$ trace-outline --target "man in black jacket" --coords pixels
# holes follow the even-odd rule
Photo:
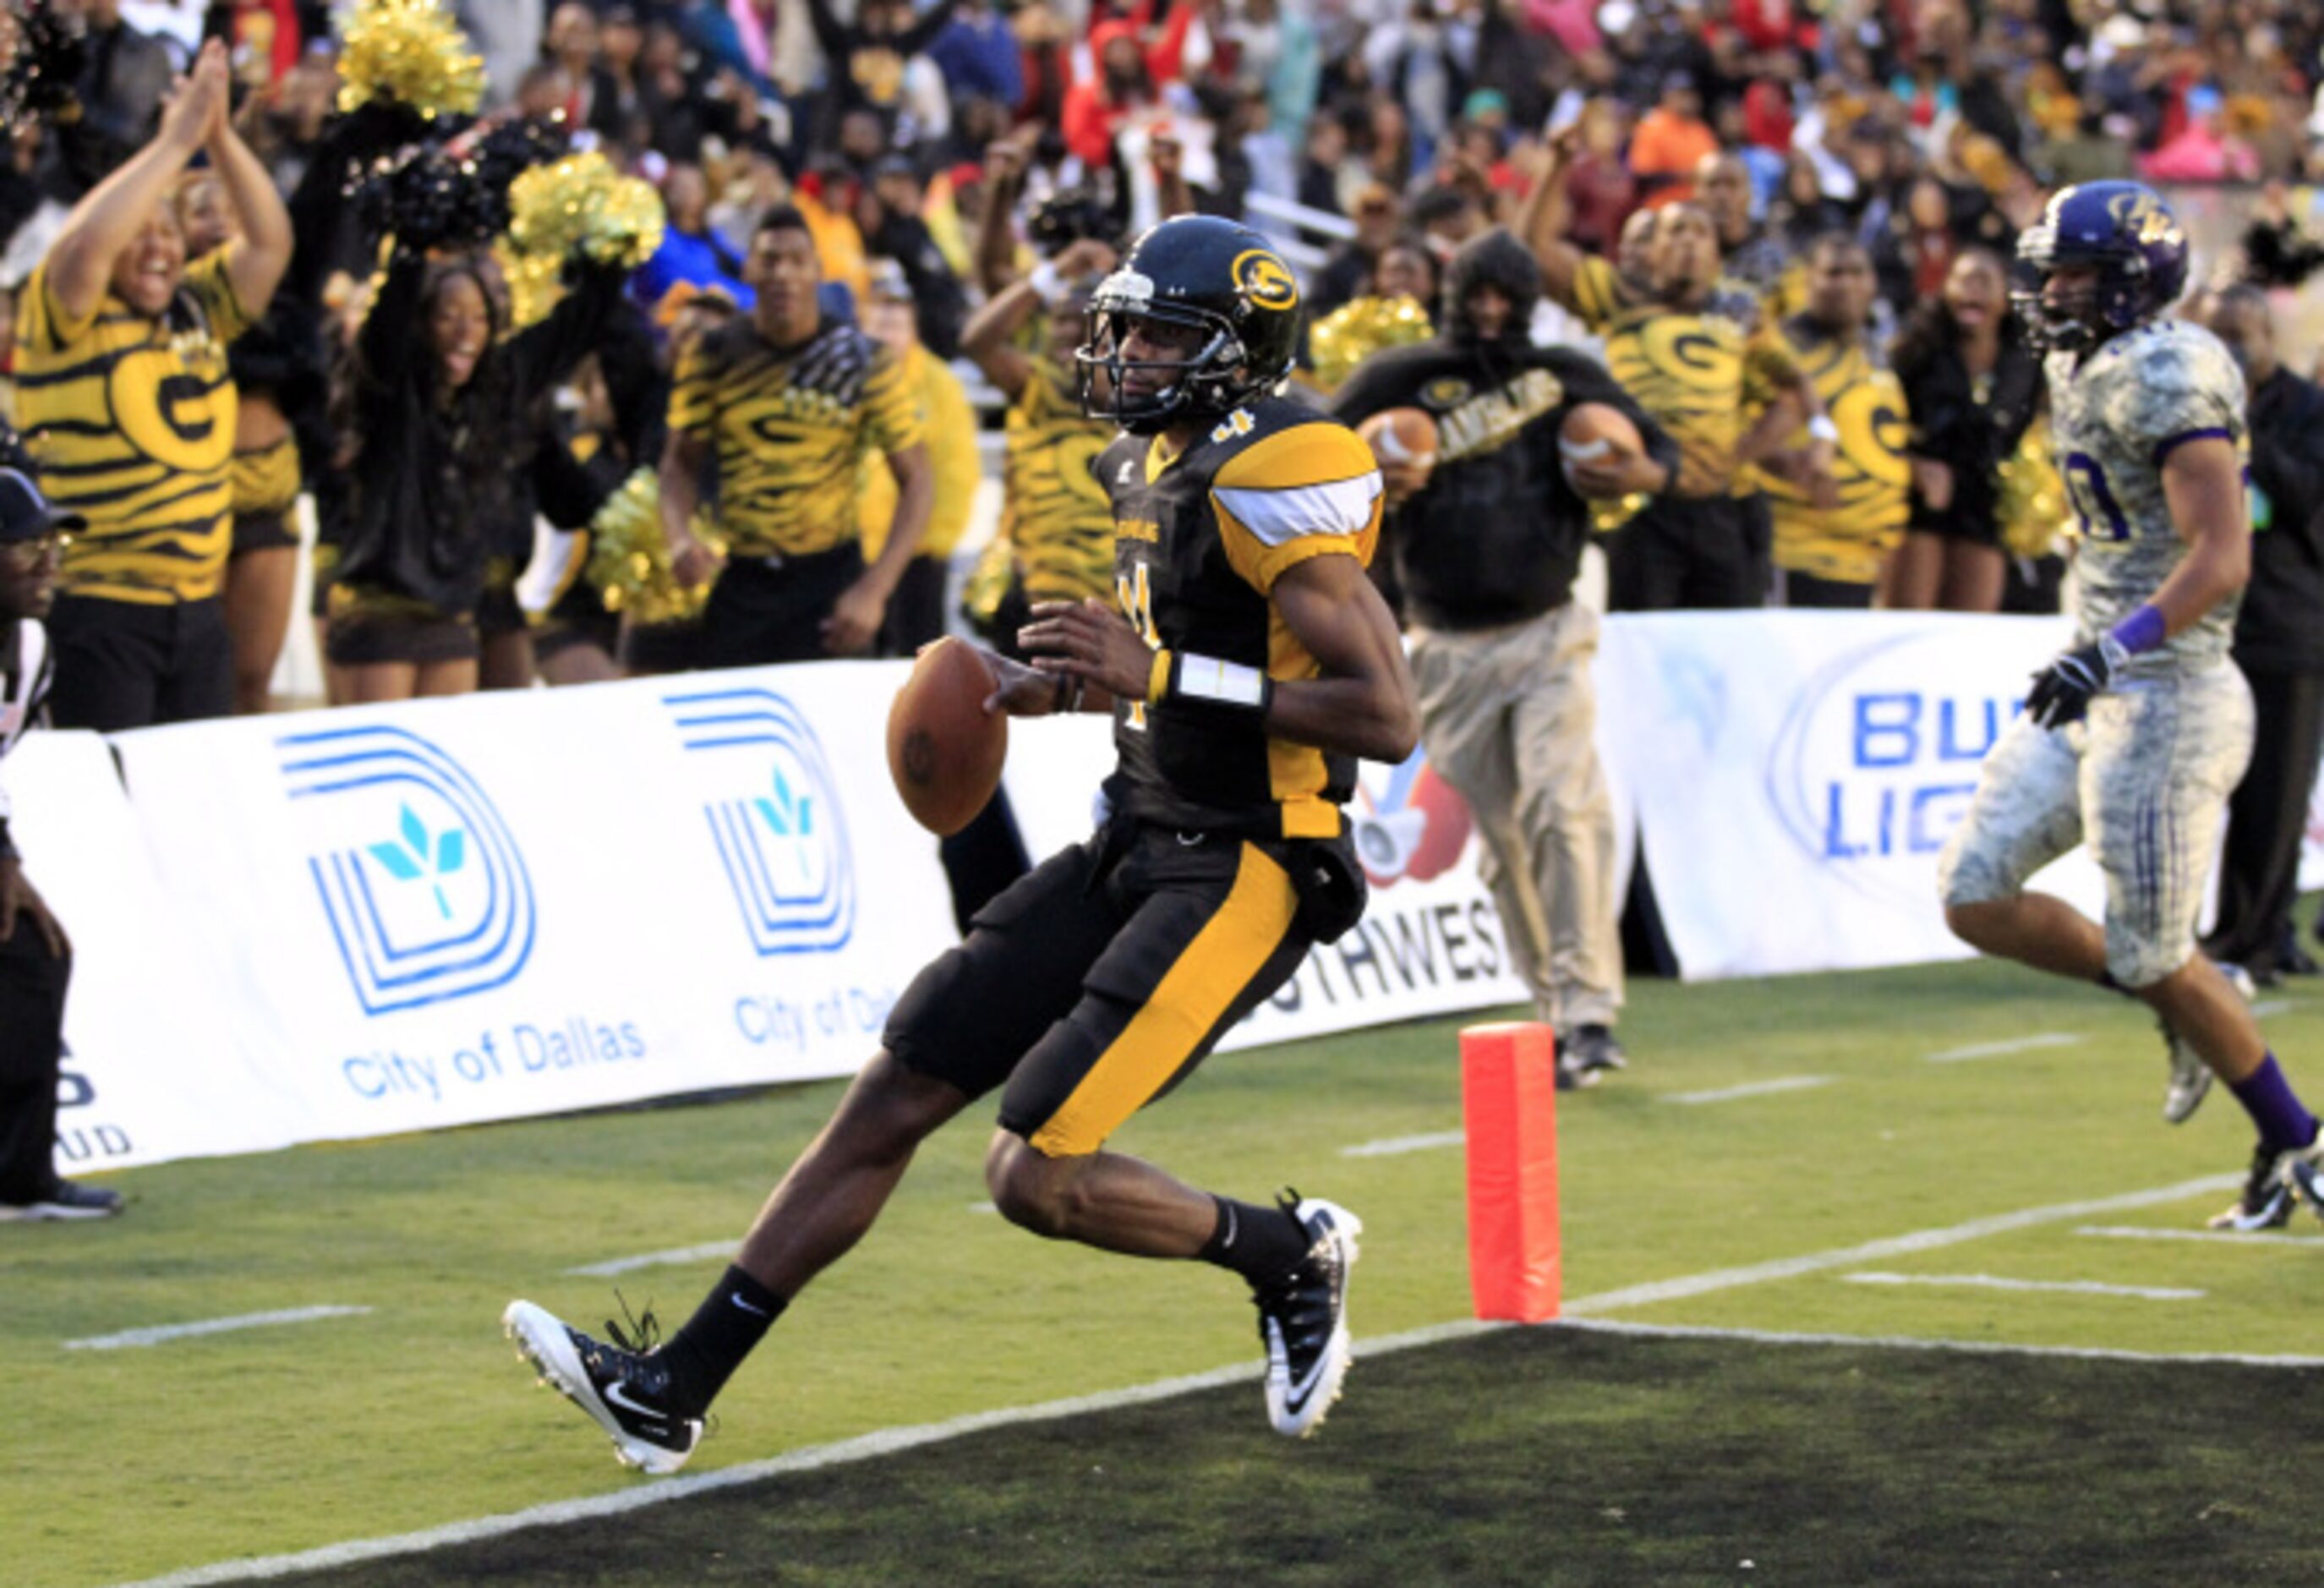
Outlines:
[[[1611,804],[1594,744],[1595,697],[1589,669],[1600,632],[1596,614],[1572,599],[1590,523],[1587,500],[1663,491],[1677,470],[1678,448],[1600,365],[1571,349],[1536,347],[1526,330],[1543,281],[1531,251],[1500,229],[1464,244],[1448,266],[1442,336],[1379,354],[1360,366],[1335,398],[1335,414],[1350,424],[1388,409],[1416,405],[1439,423],[1437,459],[1425,476],[1388,479],[1409,493],[1389,519],[1388,535],[1401,587],[1428,758],[1469,805],[1487,844],[1485,871],[1516,962],[1560,1040],[1560,1087],[1587,1085],[1624,1059],[1612,1030],[1622,996]],[[1582,464],[1560,458],[1559,430],[1572,406],[1608,403],[1625,412],[1647,441],[1647,452]]]
[[[2238,285],[2219,294],[2208,323],[2242,365],[2246,377],[2251,441],[2250,476],[2254,533],[2251,576],[2235,632],[2233,657],[2250,682],[2256,710],[2256,734],[2251,764],[2232,799],[2217,921],[2205,950],[2216,960],[2244,965],[2263,985],[2284,973],[2312,974],[2318,966],[2298,946],[2291,918],[2304,834],[2324,736],[2324,457],[2316,439],[2324,433],[2324,391],[2281,366],[2266,295],[2255,286]]]

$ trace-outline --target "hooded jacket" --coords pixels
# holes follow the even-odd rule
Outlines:
[[[1529,250],[1502,229],[1464,244],[1448,266],[1438,337],[1383,351],[1362,364],[1333,399],[1333,413],[1351,426],[1389,408],[1416,407],[1428,413],[1440,429],[1437,458],[1427,485],[1389,515],[1386,530],[1409,620],[1432,629],[1467,630],[1505,625],[1538,616],[1568,602],[1590,530],[1589,505],[1565,480],[1557,448],[1559,429],[1573,405],[1603,402],[1622,411],[1637,428],[1655,460],[1675,469],[1677,447],[1597,362],[1570,348],[1536,346],[1526,331],[1543,289],[1539,268]],[[1464,310],[1469,295],[1485,285],[1499,289],[1512,302],[1505,334],[1482,338]]]

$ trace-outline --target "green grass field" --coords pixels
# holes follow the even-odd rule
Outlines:
[[[2287,1456],[2324,1435],[2316,1369],[2140,1364],[1547,1332],[1501,1333],[1360,1361],[1333,1419],[1305,1445],[1268,1435],[1255,1382],[1080,1419],[1010,1428],[637,1512],[638,1550],[602,1522],[338,1574],[330,1582],[1789,1581],[2197,1580],[2233,1563],[2324,1575],[2324,1537]],[[721,1259],[588,1279],[573,1268],[734,1237],[838,1094],[825,1084],[749,1099],[169,1166],[120,1177],[132,1213],[104,1227],[1,1229],[0,1356],[25,1408],[0,1509],[9,1584],[94,1584],[390,1535],[639,1487],[596,1431],[520,1368],[496,1322],[512,1295],[594,1323],[623,1294],[681,1319]],[[2137,1007],[2006,967],[1978,965],[1632,992],[1630,1073],[1561,1103],[1566,1300],[1575,1316],[1635,1324],[2176,1353],[2324,1355],[2324,1242],[2102,1238],[2089,1228],[2192,1231],[2232,1193],[2187,1182],[2241,1174],[2249,1131],[2224,1094],[2180,1131],[2160,1123],[2161,1048]],[[1249,1305],[1227,1276],[1039,1243],[982,1211],[981,1111],[931,1141],[871,1240],[796,1306],[729,1390],[689,1476],[881,1430],[1126,1388],[1256,1360]],[[1352,1306],[1359,1336],[1387,1337],[1468,1316],[1462,1158],[1457,1147],[1349,1158],[1346,1146],[1458,1129],[1457,1022],[1446,1020],[1223,1057],[1118,1140],[1200,1183],[1255,1199],[1282,1182],[1347,1203],[1368,1223]],[[63,1342],[143,1327],[313,1306],[370,1312],[117,1351],[64,1350]],[[2294,985],[2265,1022],[2294,1079],[2324,1100],[2324,990]],[[1860,1273],[2089,1282],[2181,1293],[2160,1297],[1850,1280]],[[1827,1085],[1684,1107],[1667,1098],[1798,1076]],[[2050,1034],[2055,1042],[2004,1056],[1939,1064],[1928,1054]]]

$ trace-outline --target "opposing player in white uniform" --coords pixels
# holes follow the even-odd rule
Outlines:
[[[1982,951],[2120,990],[2146,1002],[2162,1018],[2173,1065],[2164,1116],[2175,1123],[2190,1114],[2217,1074],[2252,1115],[2260,1139],[2244,1195],[2213,1224],[2247,1230],[2282,1223],[2301,1197],[2324,1215],[2324,1141],[2269,1050],[2243,996],[2196,947],[2196,921],[2227,799],[2248,762],[2254,729],[2251,694],[2227,651],[2251,559],[2244,475],[2246,393],[2238,365],[2206,329],[2161,317],[2181,293],[2187,275],[2186,235],[2160,196],[2137,183],[2100,181],[2062,190],[2019,242],[2019,261],[2033,284],[2017,301],[2046,357],[2057,459],[2079,521],[2075,645],[2036,675],[2024,706],[1987,760],[1973,806],[1941,860],[1940,884],[1951,929]],[[2107,882],[2103,929],[2054,897],[2024,890],[2031,874],[2087,837]]]

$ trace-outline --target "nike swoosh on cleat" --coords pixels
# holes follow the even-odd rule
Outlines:
[[[604,1399],[636,1416],[666,1426],[673,1420],[666,1410],[643,1404],[632,1399],[625,1393],[619,1380],[611,1380],[604,1385],[600,1392]]]
[[[1302,1380],[1286,1387],[1286,1408],[1295,1408],[1305,1403],[1316,1390],[1333,1355],[1332,1345],[1328,1343],[1308,1372]]]

